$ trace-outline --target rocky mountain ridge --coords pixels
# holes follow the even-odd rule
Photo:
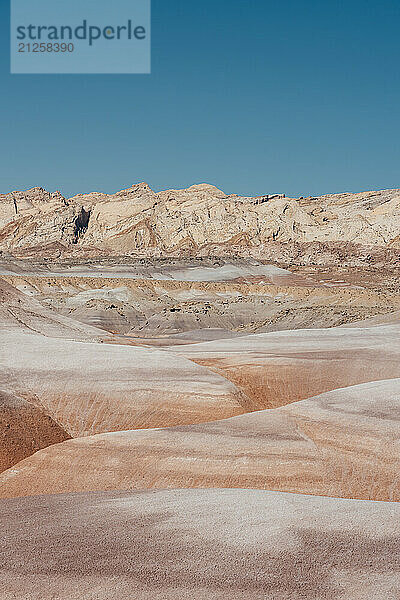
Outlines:
[[[85,254],[164,256],[220,256],[232,253],[244,256],[262,254],[263,248],[278,244],[307,245],[313,244],[332,245],[345,243],[350,246],[400,251],[400,189],[336,194],[304,198],[288,198],[282,194],[248,197],[229,195],[213,186],[205,184],[195,185],[183,190],[169,190],[156,193],[144,182],[110,195],[96,192],[65,199],[60,192],[51,193],[41,188],[33,188],[24,192],[13,192],[0,196],[0,251],[22,256],[30,251],[36,255]]]

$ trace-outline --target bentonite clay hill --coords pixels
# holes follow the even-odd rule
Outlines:
[[[293,402],[297,392],[289,387],[284,402],[289,404],[281,408],[264,410],[211,423],[180,427],[112,433],[72,440],[44,449],[0,475],[0,497],[110,489],[205,487],[217,488],[226,487],[271,489],[329,496],[379,500],[400,501],[399,471],[400,465],[400,428],[397,416],[400,404],[400,378],[340,388],[300,402]],[[393,331],[377,331],[377,346],[387,336],[387,348],[389,352],[395,337],[399,337],[399,326]],[[399,356],[397,352],[386,373],[389,378],[400,374]],[[281,372],[281,385],[285,387],[285,374],[290,387],[292,371]],[[374,376],[361,370],[354,376],[362,380]],[[382,356],[376,359],[382,365],[385,361],[384,348]],[[303,361],[312,360],[303,349]],[[369,359],[374,360],[372,351],[368,349]],[[325,353],[328,370],[332,367]],[[302,345],[303,339],[298,342],[298,351]],[[292,361],[297,361],[294,351]]]
[[[214,255],[232,253],[247,254],[253,249],[256,253],[268,251],[263,247],[273,242],[304,244],[321,243],[327,245],[338,242],[342,245],[347,242],[368,248],[375,247],[394,252],[392,258],[398,255],[400,248],[400,190],[371,191],[354,194],[346,193],[295,199],[280,194],[251,197],[228,195],[211,185],[202,184],[181,190],[172,190],[154,193],[147,184],[142,183],[112,195],[93,193],[66,199],[58,192],[50,193],[41,188],[34,188],[25,192],[13,192],[0,196],[0,249],[22,255],[45,253],[56,256],[63,253],[82,251],[106,254],[146,253],[156,255]],[[372,261],[368,251],[363,260]],[[291,249],[292,255],[299,251]]]
[[[17,273],[9,269],[2,285],[3,342],[8,351],[3,357],[2,386],[24,398],[61,425],[62,429],[76,439],[37,452],[0,476],[2,496],[148,487],[256,487],[308,493],[380,500],[398,499],[397,472],[399,461],[397,407],[400,357],[398,312],[379,314],[397,307],[395,294],[373,277],[365,287],[340,281],[325,285],[317,277],[305,279],[265,266],[264,284],[234,283],[235,289],[229,288],[229,272],[252,278],[247,265],[171,270],[167,281],[165,268],[156,275],[162,279],[134,279],[135,267],[122,270],[104,269],[90,278],[83,266],[58,272]],[[189,329],[193,322],[177,317],[174,328],[184,332],[178,335],[164,328],[161,336],[144,338],[114,334],[73,319],[76,305],[90,312],[92,300],[102,294],[108,304],[131,294],[132,310],[150,306],[153,312],[173,300],[173,315],[178,314],[189,294],[204,301],[196,282],[205,285],[211,320],[217,312],[218,298],[245,292],[243,303],[230,302],[229,308],[244,324],[251,311],[245,302],[253,294],[268,313],[272,300],[294,305],[302,293],[311,319],[336,306],[359,307],[360,302],[379,315],[348,327],[304,329],[247,335],[225,329]],[[223,287],[209,289],[201,279],[209,278]],[[71,299],[70,311],[57,312]],[[152,334],[150,325],[143,333]]]
[[[84,325],[41,306],[36,300],[23,294],[5,282],[0,282],[0,293],[4,294],[0,313],[2,319],[1,344],[6,350],[2,357],[1,386],[23,397],[56,420],[69,435],[78,436],[130,428],[155,427],[208,421],[253,410],[257,407],[227,379],[185,358],[153,348],[136,347],[122,343],[103,343],[124,341],[118,338],[114,340],[103,331],[89,326],[84,337]]]

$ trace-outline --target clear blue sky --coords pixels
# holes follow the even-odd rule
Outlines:
[[[143,180],[156,190],[209,181],[229,193],[255,195],[279,191],[294,196],[346,191],[400,187],[400,0],[256,0],[152,0],[152,75],[61,75],[9,75],[9,1],[0,0],[0,193],[37,186],[60,191],[67,196],[93,190],[112,192]]]

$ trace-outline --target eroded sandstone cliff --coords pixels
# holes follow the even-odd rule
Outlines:
[[[145,182],[114,194],[92,193],[66,199],[58,192],[50,193],[40,188],[0,195],[0,250],[27,257],[29,253],[53,256],[68,254],[102,254],[115,255],[132,254],[149,256],[170,255],[215,256],[235,253],[242,256],[269,254],[272,243],[275,250],[282,254],[281,243],[290,243],[290,254],[303,253],[335,252],[335,243],[348,244],[347,249],[352,255],[362,253],[367,261],[369,254],[364,248],[397,254],[400,249],[400,190],[369,191],[356,194],[347,193],[295,199],[279,195],[268,195],[254,198],[229,195],[208,184],[195,185],[187,189],[153,192]]]

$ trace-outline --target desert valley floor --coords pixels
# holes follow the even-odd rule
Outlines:
[[[209,599],[363,599],[399,598],[400,582],[400,296],[391,274],[342,268],[283,268],[257,260],[152,260],[30,261],[3,256],[0,269],[2,359],[0,409],[0,507],[1,533],[0,598],[4,600]]]

